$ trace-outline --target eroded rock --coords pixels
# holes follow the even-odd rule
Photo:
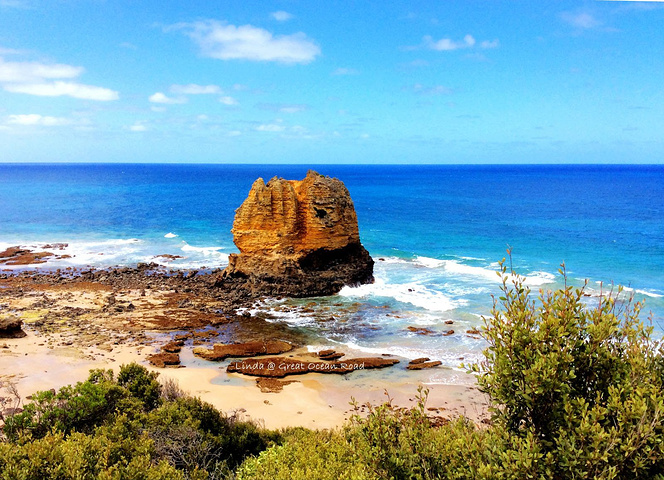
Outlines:
[[[21,338],[27,335],[22,329],[22,320],[17,317],[9,316],[11,317],[0,318],[0,338]]]
[[[147,360],[153,365],[159,368],[164,368],[168,366],[180,366],[180,358],[178,353],[159,352],[161,353],[154,354],[147,357]]]
[[[409,370],[419,370],[431,368],[436,367],[442,365],[442,361],[429,361],[429,358],[422,358],[420,359],[416,359],[410,362],[406,368]]]
[[[237,210],[232,230],[240,254],[231,254],[223,276],[227,280],[246,280],[245,286],[255,295],[281,295],[299,297],[336,294],[344,285],[356,285],[373,282],[373,260],[360,241],[357,218],[349,192],[341,181],[310,171],[302,181],[273,178],[267,184],[260,178],[254,182],[247,198]]]

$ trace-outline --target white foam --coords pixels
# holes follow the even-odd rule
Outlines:
[[[420,265],[429,268],[438,268],[445,265],[446,260],[441,260],[433,258],[421,256],[417,256],[415,259],[415,262]]]
[[[174,238],[178,237],[178,235],[171,232],[170,232],[166,234],[165,233],[164,238]]]
[[[538,286],[555,283],[556,276],[552,274],[547,272],[533,272],[526,275],[525,278],[524,284],[528,286]]]
[[[441,349],[434,349],[418,348],[399,346],[370,347],[360,345],[352,341],[338,343],[352,351],[376,355],[386,354],[412,360],[419,358],[427,357],[434,361],[439,360],[448,366],[457,367],[462,363],[474,363],[482,360],[483,357],[480,351],[476,353],[467,352],[462,355],[454,351],[445,351]],[[464,356],[464,360],[459,360],[460,356]]]
[[[632,292],[636,294],[643,295],[654,298],[660,298],[664,297],[664,295],[653,292],[649,290],[641,289],[635,289],[628,287],[624,287],[624,291]]]
[[[345,286],[338,294],[345,297],[357,297],[361,298],[374,297],[388,297],[402,303],[407,303],[427,310],[441,312],[449,311],[467,303],[464,299],[452,300],[441,292],[436,291],[414,282],[398,284],[393,284],[387,283],[381,279],[376,279],[375,283],[353,287]]]
[[[200,247],[192,246],[187,243],[183,241],[180,249],[184,252],[193,252],[207,256],[216,256],[228,258],[228,254],[221,252],[222,247]]]

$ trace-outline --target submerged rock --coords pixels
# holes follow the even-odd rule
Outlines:
[[[436,367],[442,365],[442,361],[428,361],[431,359],[424,357],[426,358],[419,358],[411,361],[406,368],[409,370],[419,370]]]
[[[266,295],[300,297],[336,294],[344,285],[356,285],[373,282],[373,260],[360,241],[357,218],[349,192],[340,180],[309,171],[302,181],[273,178],[266,185],[261,177],[254,182],[247,198],[237,210],[232,230],[240,254],[231,254],[223,276],[226,281],[244,281],[244,286],[253,296]]]
[[[8,248],[0,253],[0,264],[13,265],[30,265],[44,263],[47,261],[44,259],[55,255],[50,252],[34,252],[28,249],[24,249],[18,246]]]

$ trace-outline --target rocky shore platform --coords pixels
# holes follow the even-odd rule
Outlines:
[[[221,271],[177,271],[153,264],[141,264],[133,268],[93,269],[70,268],[58,270],[33,269],[0,271],[0,326],[7,325],[13,334],[0,339],[0,398],[8,385],[16,385],[24,397],[38,390],[56,388],[85,379],[91,368],[114,368],[134,360],[161,373],[162,378],[175,378],[183,388],[226,411],[239,411],[252,418],[262,418],[269,427],[297,425],[321,428],[341,425],[350,412],[349,400],[352,396],[362,402],[380,403],[386,390],[403,405],[409,405],[421,380],[405,360],[383,355],[367,358],[355,358],[346,352],[333,350],[309,351],[306,334],[279,322],[269,321],[269,312],[256,313],[255,304],[263,299],[244,289]],[[431,401],[440,412],[485,415],[485,398],[471,385],[432,386]],[[404,371],[399,380],[391,382],[372,368]],[[422,362],[420,368],[437,367],[437,362]]]

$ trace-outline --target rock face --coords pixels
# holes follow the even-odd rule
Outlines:
[[[254,182],[247,198],[237,210],[232,230],[240,254],[231,254],[224,275],[226,279],[246,279],[249,287],[256,295],[283,295],[299,297],[335,294],[345,285],[355,285],[373,282],[373,260],[360,242],[357,218],[349,192],[341,181],[310,171],[302,181],[273,178],[267,184],[260,178]]]

